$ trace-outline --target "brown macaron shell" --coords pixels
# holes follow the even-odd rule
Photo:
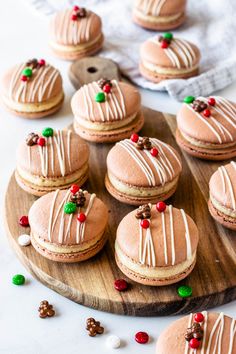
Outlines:
[[[69,202],[71,194],[69,190],[58,190],[47,194],[35,201],[29,212],[29,221],[31,229],[32,242],[37,251],[47,258],[61,262],[78,262],[89,258],[100,251],[106,241],[105,230],[108,220],[108,212],[107,208],[103,202],[93,194],[87,192],[83,192],[86,198],[85,205],[81,207],[73,214],[65,214],[64,209],[66,202]],[[85,222],[81,224],[77,219],[78,213],[82,213],[87,214]]]
[[[206,353],[212,354],[218,351],[218,347],[222,354],[225,353],[232,353],[236,352],[236,347],[235,332],[232,331],[232,326],[233,324],[235,329],[235,320],[221,313],[203,311],[204,319],[202,326],[204,338],[200,343],[199,349],[193,350],[195,354]],[[157,341],[156,354],[168,354],[166,353],[177,354],[190,353],[191,349],[184,351],[189,347],[189,343],[185,339],[185,334],[189,326],[190,328],[194,321],[194,314],[191,314],[175,321],[162,332]],[[219,337],[218,335],[219,327],[223,329]],[[214,330],[214,326],[216,326],[215,332]]]

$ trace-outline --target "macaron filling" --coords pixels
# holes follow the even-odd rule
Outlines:
[[[232,147],[236,145],[236,142],[226,143],[212,143],[204,141],[201,141],[195,138],[190,136],[184,132],[180,130],[179,130],[182,137],[183,138],[192,145],[198,147],[211,150],[221,150],[225,148]],[[216,152],[217,154],[217,151]]]
[[[52,41],[50,42],[50,46],[57,51],[63,52],[74,53],[79,53],[89,49],[98,43],[103,42],[103,35],[101,32],[97,37],[93,39],[86,42],[81,43],[76,45],[67,45],[60,43]]]
[[[234,210],[222,204],[210,193],[210,200],[214,208],[221,213],[229,217],[234,218],[236,219],[236,210]]]
[[[183,13],[178,13],[170,15],[161,16],[161,15],[156,16],[154,15],[142,13],[144,12],[137,8],[135,8],[134,11],[134,16],[144,21],[147,21],[156,24],[164,24],[175,21],[182,17],[185,14]]]
[[[189,68],[182,68],[166,67],[160,66],[158,65],[145,60],[146,59],[142,59],[141,64],[147,70],[148,70],[153,73],[153,72],[162,75],[172,75],[176,77],[176,76],[180,75],[184,75],[189,74],[198,70],[198,64],[195,65]]]

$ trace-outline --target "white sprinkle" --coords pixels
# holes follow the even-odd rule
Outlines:
[[[120,347],[121,343],[121,341],[119,337],[115,335],[110,335],[106,340],[106,344],[109,348],[114,349],[116,349]]]
[[[30,236],[26,234],[23,234],[18,237],[18,241],[19,245],[24,247],[29,245],[31,244],[31,240]]]

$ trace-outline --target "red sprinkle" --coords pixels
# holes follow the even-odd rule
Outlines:
[[[204,320],[204,315],[201,313],[196,313],[194,317],[195,322],[202,323]]]
[[[161,48],[165,49],[169,47],[169,43],[165,40],[164,39],[161,43]]]
[[[110,93],[111,91],[111,86],[109,84],[105,84],[103,87],[103,91],[106,93]]]
[[[45,66],[46,62],[44,59],[40,59],[38,62],[39,65],[41,66]]]
[[[210,118],[211,113],[209,109],[205,109],[203,112],[203,115],[208,118],[209,116]]]
[[[152,150],[150,151],[152,156],[155,157],[158,155],[158,149],[154,147],[155,148],[150,149]]]
[[[149,340],[149,335],[145,332],[138,332],[135,334],[135,338],[136,342],[138,342],[140,344],[146,344]]]
[[[131,139],[132,142],[137,143],[139,139],[139,135],[135,133],[133,134],[132,134],[130,139]]]
[[[150,224],[150,222],[146,219],[142,219],[144,220],[141,220],[140,224],[142,228],[147,229],[149,228]]]
[[[208,104],[212,106],[214,106],[216,103],[215,99],[212,97],[208,99]]]
[[[27,76],[23,75],[21,77],[21,81],[26,82],[28,80]]]
[[[43,137],[39,137],[37,141],[37,144],[42,147],[45,146],[46,142],[46,141]]]
[[[19,220],[19,224],[24,227],[28,227],[29,225],[29,223],[28,216],[24,215],[25,216],[21,216]]]
[[[189,343],[189,347],[192,349],[198,349],[200,345],[200,341],[198,339],[194,338],[192,338]]]
[[[86,218],[86,215],[83,213],[79,213],[77,217],[77,220],[82,223],[85,222]]]
[[[74,21],[78,20],[78,18],[76,14],[72,14],[71,16],[71,20]]]
[[[159,201],[156,205],[156,208],[158,212],[164,212],[166,209],[166,205],[162,200],[160,203]]]
[[[80,10],[79,9],[79,7],[75,5],[74,7],[73,5],[73,10],[76,11]]]
[[[127,284],[126,280],[122,279],[117,279],[116,281],[115,279],[114,286],[114,287],[116,290],[121,292],[127,290],[128,286],[128,282]]]
[[[77,184],[73,184],[72,186],[71,184],[70,191],[72,194],[76,194],[80,189],[80,188]]]

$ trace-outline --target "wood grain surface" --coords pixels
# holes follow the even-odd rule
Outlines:
[[[24,248],[20,247],[17,242],[18,236],[26,231],[18,223],[19,216],[27,213],[35,198],[22,191],[17,185],[12,175],[6,195],[5,208],[5,219],[7,231],[11,245],[21,260],[33,275],[43,283],[60,294],[78,303],[101,310],[128,315],[145,315],[149,316],[158,315],[182,314],[192,311],[198,311],[226,303],[236,298],[236,233],[222,227],[211,218],[207,208],[208,194],[208,184],[210,176],[218,167],[220,163],[203,161],[181,154],[183,163],[183,169],[178,188],[175,194],[168,202],[177,207],[182,207],[195,221],[199,229],[200,237],[196,267],[190,276],[178,284],[159,288],[144,286],[128,280],[130,284],[129,290],[123,293],[117,292],[113,286],[114,280],[118,278],[125,278],[117,267],[114,258],[114,243],[117,225],[125,215],[134,208],[120,203],[110,196],[106,191],[104,185],[104,178],[106,170],[106,156],[112,145],[101,144],[97,145],[91,143],[90,171],[89,182],[84,186],[88,191],[94,192],[107,204],[110,211],[110,219],[107,231],[109,240],[103,251],[95,257],[83,263],[77,264],[59,264],[43,258],[31,246]],[[140,134],[152,137],[156,137],[170,144],[180,151],[176,144],[174,136],[176,125],[175,117],[144,108],[145,124]],[[193,290],[193,297],[186,299],[179,298],[176,291],[177,287],[183,284],[190,285]]]

